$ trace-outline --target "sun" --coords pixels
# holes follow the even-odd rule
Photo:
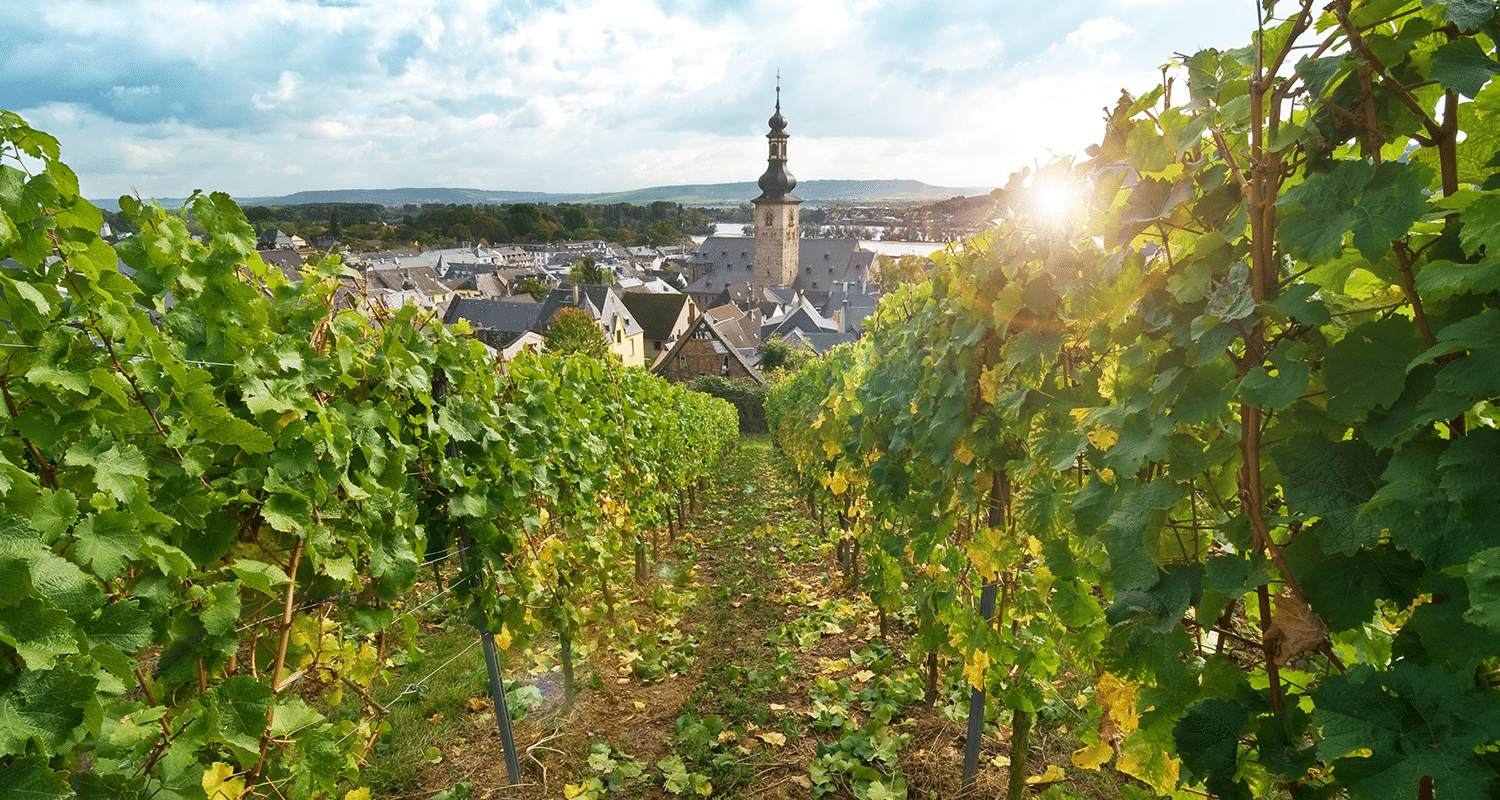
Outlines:
[[[1034,182],[1029,191],[1029,205],[1033,214],[1048,222],[1062,224],[1076,219],[1081,211],[1083,194],[1082,189],[1076,182],[1058,177],[1043,178],[1038,175],[1038,180]]]

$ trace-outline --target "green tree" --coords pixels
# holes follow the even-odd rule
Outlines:
[[[522,291],[530,295],[539,302],[543,299],[549,291],[549,287],[545,283],[534,277],[527,277],[522,283]]]
[[[662,220],[651,225],[648,230],[647,239],[650,246],[657,247],[682,243],[685,240],[691,240],[675,224],[668,220]]]
[[[795,372],[817,356],[808,349],[795,346],[780,336],[774,336],[760,344],[757,350],[760,360],[758,367],[762,372],[768,374],[772,372]]]
[[[579,353],[603,360],[609,355],[608,343],[599,327],[587,313],[579,309],[570,307],[561,309],[554,317],[544,337],[545,350],[550,353],[561,354]]]
[[[614,275],[611,270],[598,263],[597,259],[591,255],[587,255],[574,263],[569,273],[569,282],[576,285],[609,285],[614,283]]]
[[[889,293],[894,291],[903,285],[918,283],[926,280],[930,264],[929,260],[913,255],[903,255],[896,259],[882,254],[876,257],[875,269],[871,277],[873,283],[883,292]]]

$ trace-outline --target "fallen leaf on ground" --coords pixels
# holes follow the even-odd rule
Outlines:
[[[1060,768],[1054,764],[1049,764],[1043,774],[1026,778],[1026,784],[1052,783],[1063,780],[1064,774]]]
[[[466,702],[466,706],[470,712],[482,712],[490,709],[492,701],[488,698],[469,698]]]
[[[756,734],[759,738],[775,747],[780,747],[785,745],[787,741],[787,737],[782,733],[774,731],[763,731]]]

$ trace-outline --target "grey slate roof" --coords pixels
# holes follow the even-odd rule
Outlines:
[[[674,340],[673,330],[682,319],[690,300],[685,294],[658,294],[638,292],[628,292],[621,295],[621,299],[640,325],[647,340],[662,342]]]
[[[866,285],[877,253],[860,249],[857,239],[800,239],[797,275],[791,288],[805,291],[832,291],[837,284]],[[688,293],[702,294],[730,288],[752,283],[754,279],[754,263],[755,241],[753,237],[709,236],[689,258],[689,263],[700,270],[700,277],[687,288]]]
[[[467,320],[473,328],[484,328],[518,335],[535,328],[542,306],[535,302],[458,297],[449,304],[443,320],[445,324],[452,324],[461,319]]]

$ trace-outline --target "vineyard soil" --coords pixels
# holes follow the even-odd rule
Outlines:
[[[847,589],[824,534],[775,469],[778,456],[765,437],[744,439],[689,516],[686,531],[670,545],[663,530],[654,581],[617,609],[613,627],[601,612],[593,616],[580,694],[571,710],[563,704],[556,644],[542,641],[506,660],[513,705],[530,705],[515,726],[525,783],[509,788],[500,741],[485,691],[481,651],[474,647],[428,683],[403,723],[393,708],[394,729],[371,757],[372,797],[413,798],[720,797],[760,798],[900,796],[827,777],[821,767],[841,740],[887,748],[892,760],[878,766],[887,781],[899,775],[910,798],[953,797],[959,789],[967,695],[957,683],[943,690],[931,710],[922,702],[918,668],[903,658],[903,624],[891,624],[883,647],[876,612],[860,593]],[[1067,731],[1083,686],[1060,687],[1053,717],[1035,734],[1027,774],[1041,777],[1052,764],[1063,770],[1070,792],[1089,797],[1118,797],[1119,776],[1073,769],[1068,757],[1079,741]],[[1008,776],[1002,710],[994,707],[985,741],[977,797],[1002,794]],[[449,623],[430,625],[421,642],[429,655],[411,669],[413,680],[475,641],[457,613]],[[890,722],[870,725],[872,714]]]

